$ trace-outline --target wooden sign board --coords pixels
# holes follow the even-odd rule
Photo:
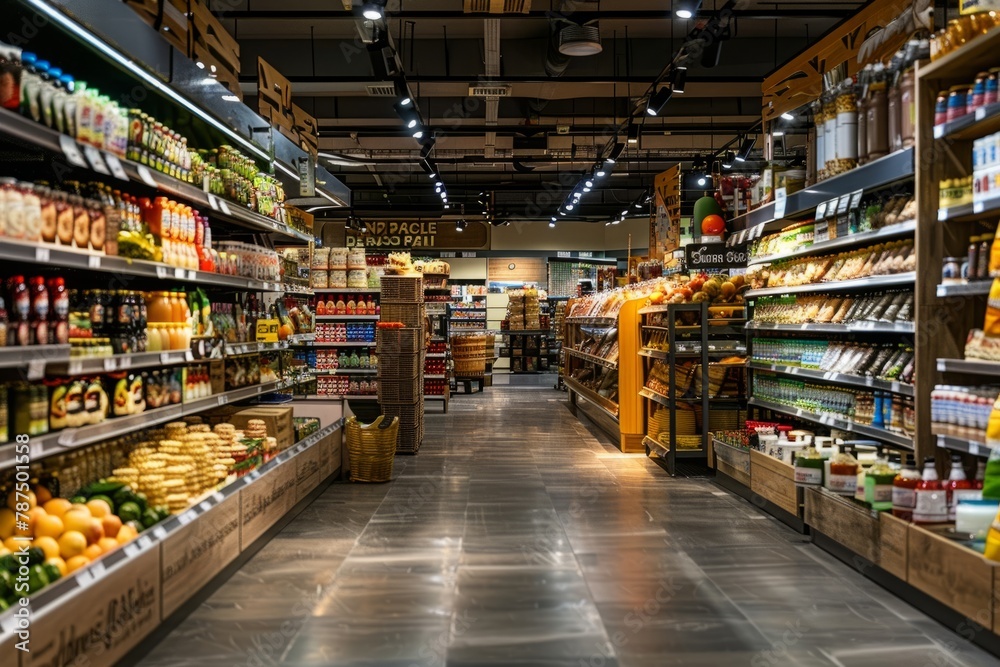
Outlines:
[[[320,446],[317,444],[296,455],[293,460],[296,467],[296,502],[301,501],[316,488],[321,480],[320,471]]]
[[[161,549],[162,567],[162,617],[167,618],[238,556],[240,552],[240,500],[237,492],[169,535],[163,540]]]
[[[296,499],[296,465],[293,459],[264,474],[240,491],[241,517],[241,551],[246,549],[261,536],[294,506]]]
[[[446,249],[485,249],[489,247],[490,232],[487,225],[480,222],[470,221],[464,230],[458,230],[454,222],[446,221],[396,221],[392,222],[366,222],[364,234],[349,229],[346,234],[346,247],[363,247],[375,250],[392,248],[413,249],[433,248]]]
[[[913,4],[927,4],[928,0],[873,0],[854,15],[846,19],[818,41],[766,78],[762,86],[763,100],[763,121],[768,122],[787,112],[818,99],[822,91],[823,74],[847,62],[848,75],[853,76],[859,69],[858,56],[864,43],[886,28],[895,20],[910,20]],[[891,53],[907,41],[911,33],[905,30],[892,30],[892,38],[881,41],[877,53]]]
[[[667,255],[680,245],[680,166],[679,164],[656,176],[654,180],[654,210],[651,215],[650,224],[649,255],[651,259],[665,260]]]
[[[258,56],[258,107],[259,113],[273,124],[291,131],[293,126],[291,83],[273,67]]]
[[[298,105],[292,104],[292,136],[290,138],[298,144],[300,148],[315,155],[318,153],[318,135],[319,133],[317,120]]]
[[[88,586],[68,595],[66,599],[33,617],[31,628],[31,652],[22,654],[21,667],[66,667],[84,664],[90,667],[112,666],[160,624],[160,548],[151,548],[121,561]]]

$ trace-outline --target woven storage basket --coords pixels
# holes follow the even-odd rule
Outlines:
[[[454,372],[456,377],[466,378],[483,376],[485,374],[486,360],[484,357],[469,359],[454,359]]]
[[[418,354],[408,353],[406,354],[387,354],[379,356],[378,363],[379,377],[383,379],[411,379],[417,377],[424,365],[424,354]]]
[[[410,401],[414,401],[422,395],[422,384],[419,377],[415,377],[408,379],[391,379],[380,375],[378,393],[380,402],[385,402],[400,403]]]
[[[404,328],[400,329],[379,329],[377,333],[377,353],[380,357],[384,354],[416,354],[423,350],[424,334],[423,328]]]
[[[350,462],[350,480],[358,482],[386,482],[391,481],[394,456],[397,449],[399,426],[399,419],[380,416],[371,424],[363,425],[352,415],[345,424],[347,446]]]
[[[381,304],[381,321],[386,322],[401,322],[407,327],[423,327],[425,314],[425,309],[423,304],[408,304],[384,303]]]
[[[422,278],[418,276],[382,276],[380,284],[380,300],[384,311],[384,306],[389,303],[406,304],[422,304],[424,299]]]
[[[382,411],[387,416],[398,417],[400,421],[401,427],[412,427],[423,422],[424,406],[423,398],[422,396],[415,400],[392,402],[387,401],[382,403]]]

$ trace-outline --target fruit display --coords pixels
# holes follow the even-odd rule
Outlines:
[[[690,303],[728,304],[741,305],[743,301],[742,293],[746,288],[743,275],[736,274],[731,277],[724,274],[711,276],[703,273],[693,277],[683,276],[675,276],[671,281],[660,284],[648,297],[651,305]]]
[[[913,347],[885,344],[868,344],[815,340],[754,338],[752,342],[753,350],[752,360],[757,362],[778,364],[828,372],[868,377],[885,381],[914,382],[915,356]]]
[[[853,295],[789,295],[759,298],[754,313],[754,321],[775,324],[795,324],[818,323],[846,324],[862,322],[901,323],[913,322],[915,303],[914,292],[906,290],[890,291],[871,294]]]
[[[916,256],[912,239],[877,245],[853,251],[822,257],[813,257],[773,263],[769,267],[755,266],[748,269],[746,279],[754,289],[769,287],[789,287],[828,282],[854,280],[872,276],[889,275],[913,271],[916,267]]]

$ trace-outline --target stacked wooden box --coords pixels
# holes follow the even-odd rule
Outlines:
[[[418,276],[384,276],[381,281],[381,322],[403,322],[404,329],[379,329],[377,352],[379,360],[379,399],[384,416],[399,418],[399,434],[398,453],[417,453],[423,438],[423,376],[425,341],[423,291],[422,278]]]

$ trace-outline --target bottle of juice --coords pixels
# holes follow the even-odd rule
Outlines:
[[[913,511],[916,504],[915,490],[921,479],[921,475],[916,468],[913,454],[907,454],[906,463],[897,474],[893,480],[892,503],[892,515],[898,518],[909,521],[913,519]]]
[[[915,489],[916,502],[913,512],[913,522],[921,524],[945,523],[948,519],[948,510],[947,493],[939,479],[933,456],[925,459],[923,472],[920,480]]]

